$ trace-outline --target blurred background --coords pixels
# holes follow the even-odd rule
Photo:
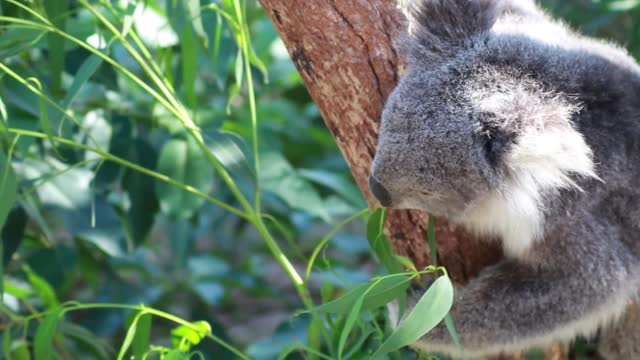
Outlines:
[[[283,256],[303,275],[315,249],[318,255],[305,288],[313,299],[326,299],[382,271],[371,257],[365,233],[365,203],[343,159],[270,22],[255,1],[72,1],[0,0],[0,107],[4,173],[12,166],[18,192],[2,231],[3,284],[4,294],[0,321],[5,357],[19,358],[29,352],[39,324],[28,317],[63,302],[137,304],[143,303],[191,321],[204,320],[212,327],[212,333],[255,359],[275,359],[288,344],[309,341],[310,316],[295,314],[304,308],[294,286],[275,255]],[[640,0],[548,0],[541,5],[585,33],[617,42],[640,57]],[[131,322],[130,313],[120,308],[82,309],[66,314],[64,325],[57,328],[67,339],[54,342],[57,359],[114,358]],[[190,119],[202,129],[207,147],[221,159],[238,191],[250,200],[255,197],[256,176],[261,184],[262,219],[283,253],[277,253],[252,222],[160,179],[161,174],[234,207],[242,207],[224,179],[218,176],[186,129],[184,119]],[[149,343],[169,346],[176,323],[154,318]],[[195,346],[206,359],[233,359],[237,356],[209,338]],[[129,46],[139,53],[155,78],[131,55]],[[177,99],[176,113],[168,111],[153,91],[170,104]],[[116,33],[137,38],[124,43],[106,24],[117,26]],[[133,169],[131,162],[153,171],[155,176]],[[73,42],[66,34],[89,44],[94,51]],[[258,170],[252,166],[256,153],[261,160]],[[49,36],[52,26],[65,31]],[[107,155],[86,148],[103,148]],[[253,148],[252,138],[259,139],[258,148]],[[115,163],[110,155],[126,162]],[[317,247],[326,238],[326,248]]]

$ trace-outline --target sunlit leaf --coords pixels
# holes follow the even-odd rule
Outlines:
[[[53,338],[56,332],[59,321],[62,319],[63,313],[62,309],[58,308],[47,315],[42,321],[36,330],[34,342],[34,356],[35,360],[50,360],[53,356]]]
[[[140,310],[130,313],[127,322],[127,331],[118,355],[118,360],[124,359],[127,352],[131,348],[132,359],[142,359],[149,348],[149,340],[151,327],[152,315],[147,313],[142,313]]]
[[[191,323],[191,326],[182,325],[171,331],[172,341],[172,348],[183,351],[189,351],[191,347],[200,343],[204,339],[207,334],[211,333],[211,327],[209,323],[205,321],[198,321]]]
[[[172,349],[167,352],[162,359],[165,360],[188,360],[191,358],[189,354],[185,352],[178,349]]]
[[[173,46],[179,43],[179,38],[170,25],[168,19],[164,15],[159,13],[157,8],[148,6],[134,16],[134,26],[138,34],[145,44],[151,48],[165,48]]]
[[[606,5],[609,10],[614,11],[629,11],[634,9],[640,6],[640,0],[618,0],[616,1],[609,1]]]
[[[208,147],[216,158],[233,177],[248,177],[255,180],[255,174],[241,146],[244,140],[239,136],[233,133],[215,130],[209,130],[203,136]]]
[[[453,286],[450,280],[447,276],[439,276],[433,283],[402,322],[398,326],[392,334],[373,355],[371,359],[378,359],[388,353],[415,342],[427,333],[443,320],[451,308],[453,301]]]
[[[4,291],[8,294],[9,294],[19,299],[24,299],[32,295],[33,295],[33,291],[27,288],[24,288],[16,284],[12,281],[9,279],[5,279],[4,286]]]
[[[59,302],[55,293],[55,292],[49,283],[48,283],[41,277],[32,270],[28,265],[24,264],[22,268],[26,274],[29,281],[33,287],[36,293],[40,299],[47,309],[53,309],[59,306]]]

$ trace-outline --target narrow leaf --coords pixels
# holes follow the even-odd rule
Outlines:
[[[340,335],[338,346],[338,359],[342,359],[342,355],[346,341],[356,321],[359,317],[359,315],[362,309],[363,303],[367,293],[366,292],[361,295],[353,305],[346,319]]]
[[[138,322],[137,331],[133,340],[132,347],[132,354],[134,359],[143,359],[144,354],[148,352],[150,344],[150,336],[152,320],[152,314],[144,314],[140,316]]]
[[[113,349],[109,346],[108,342],[101,338],[84,327],[78,325],[67,321],[63,321],[58,324],[58,332],[66,338],[75,340],[78,342],[83,344],[86,348],[89,351],[99,359],[104,360],[108,360],[113,359],[114,355]],[[135,359],[141,359],[140,357]]]
[[[403,274],[395,274],[379,279],[374,279],[366,283],[356,286],[344,295],[339,298],[327,303],[314,308],[313,311],[331,313],[346,314],[350,313],[352,309],[362,296],[364,296],[363,302],[361,308],[363,311],[377,308],[385,305],[403,294],[410,284],[411,278]]]
[[[447,276],[442,276],[437,279],[434,282],[416,304],[404,321],[399,324],[399,325],[389,338],[378,348],[371,359],[378,359],[388,353],[415,342],[421,337],[428,333],[432,329],[447,315],[453,303],[453,286],[450,280]]]
[[[79,93],[82,88],[95,73],[101,64],[103,59],[94,54],[86,58],[81,65],[75,75],[72,83],[68,90],[66,95],[62,102],[61,107],[66,110],[70,107],[72,103],[75,98]]]
[[[48,43],[49,57],[48,68],[50,71],[52,81],[51,88],[53,94],[60,94],[62,91],[62,76],[64,65],[65,39],[60,35],[53,33],[48,33]],[[47,17],[51,20],[54,26],[61,30],[65,31],[66,17],[66,13],[68,10],[69,4],[69,0],[57,0],[53,1],[45,1],[44,5],[47,13]]]
[[[28,265],[25,264],[21,267],[26,274],[29,281],[33,287],[38,296],[47,309],[51,310],[59,306],[59,303],[54,290],[46,281],[32,270]]]
[[[198,45],[196,37],[190,23],[186,23],[184,29],[181,40],[181,48],[182,54],[181,58],[182,66],[183,83],[186,101],[191,108],[195,108],[197,104],[196,85],[197,70],[198,66],[197,47]]]
[[[35,360],[50,360],[53,354],[53,340],[57,327],[58,323],[62,317],[63,313],[62,309],[58,308],[44,318],[36,330],[34,342],[34,356]]]
[[[17,180],[9,159],[0,153],[0,229],[2,229],[5,223],[17,196]]]
[[[124,339],[119,351],[118,355],[117,360],[123,360],[128,350],[133,342],[137,332],[138,323],[140,319],[143,314],[139,312],[135,312],[130,315],[132,319],[128,326],[127,332]]]

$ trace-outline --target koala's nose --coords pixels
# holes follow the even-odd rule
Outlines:
[[[386,207],[390,207],[392,205],[392,201],[391,196],[389,192],[374,176],[369,176],[369,185],[370,189],[373,194],[378,200],[382,206]]]

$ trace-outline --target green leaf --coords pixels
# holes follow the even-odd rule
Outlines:
[[[58,308],[47,315],[42,321],[36,330],[34,342],[34,355],[35,360],[50,360],[53,356],[53,340],[58,324],[64,313],[63,314],[62,308]]]
[[[390,240],[383,234],[384,225],[386,217],[384,209],[377,209],[370,217],[367,224],[367,239],[369,242],[371,248],[378,260],[385,268],[388,272],[393,274],[402,272],[402,268],[400,263],[394,255]]]
[[[149,339],[151,327],[151,314],[145,313],[141,311],[135,311],[130,314],[127,322],[128,324],[128,330],[119,351],[118,360],[124,359],[129,348],[132,347],[132,351],[133,359],[142,359],[144,354],[148,351],[149,345]]]
[[[88,57],[82,64],[79,68],[75,75],[72,83],[68,90],[66,95],[62,102],[61,107],[66,110],[70,107],[73,101],[83,87],[98,69],[101,64],[103,60],[98,55],[93,54]]]
[[[330,217],[325,208],[322,200],[316,189],[295,170],[282,154],[274,152],[269,152],[262,155],[260,163],[260,181],[263,189],[271,192],[275,194],[283,200],[292,208],[305,211],[326,221],[329,221]]]
[[[63,321],[58,323],[58,332],[63,335],[67,339],[74,339],[82,343],[97,359],[108,360],[113,359],[113,350],[110,348],[108,343],[87,329],[74,323]],[[142,358],[134,358],[138,360]]]
[[[48,46],[49,54],[48,69],[49,69],[52,82],[51,88],[53,94],[60,94],[62,91],[62,74],[64,66],[65,38],[59,35],[54,33],[48,33]],[[47,14],[48,19],[50,19],[54,26],[64,31],[66,22],[66,13],[69,7],[69,0],[57,0],[55,1],[45,1],[44,4]]]
[[[37,274],[27,265],[23,263],[22,269],[26,274],[29,281],[32,285],[36,293],[42,302],[49,311],[59,306],[59,302],[53,289],[44,279]]]
[[[0,133],[1,135],[6,136],[7,132],[8,122],[8,117],[7,113],[6,106],[1,97],[0,98]]]
[[[345,344],[350,333],[358,318],[363,306],[363,303],[368,292],[365,292],[358,298],[351,308],[345,321],[344,325],[340,334],[338,345],[338,359],[342,359],[342,352],[343,354]]]
[[[389,338],[379,347],[373,355],[371,359],[378,359],[387,354],[400,348],[413,343],[426,334],[438,324],[448,313],[453,303],[453,286],[450,280],[447,276],[439,276],[420,299],[406,318],[399,325]]]
[[[176,328],[171,332],[172,340],[172,348],[184,351],[189,351],[191,347],[200,343],[204,339],[207,334],[211,333],[211,327],[209,323],[205,321],[192,322],[190,326],[183,325]]]
[[[348,180],[336,173],[331,171],[320,169],[300,169],[299,172],[302,176],[311,181],[324,186],[341,196],[352,205],[360,209],[365,208],[366,204],[362,195],[362,194],[352,181]]]
[[[173,137],[162,147],[158,162],[158,171],[174,180],[193,187],[205,193],[209,193],[213,180],[213,171],[206,157],[192,138],[185,139],[178,137]],[[205,200],[171,184],[156,180],[155,189],[160,203],[160,207],[163,212],[172,216],[184,218],[188,218],[203,205]]]
[[[190,358],[189,354],[183,351],[176,349],[172,349],[167,352],[162,359],[165,360],[189,360]]]
[[[212,130],[204,133],[203,137],[207,146],[216,158],[230,174],[236,177],[248,177],[255,181],[255,174],[253,168],[250,164],[242,148],[244,141],[240,136],[234,133],[230,132],[216,130]]]
[[[196,82],[198,65],[197,40],[191,25],[190,23],[185,23],[180,44],[181,44],[181,55],[183,83],[186,101],[190,107],[195,108],[197,104],[196,86]]]
[[[366,236],[370,243],[374,242],[378,237],[382,233],[385,220],[385,210],[382,208],[378,208],[371,214],[368,220],[366,228]]]
[[[634,9],[639,6],[640,6],[640,0],[619,0],[617,1],[611,1],[606,4],[606,6],[609,10],[614,11],[630,11]]]
[[[7,359],[16,360],[30,360],[31,358],[31,354],[29,349],[29,345],[25,340],[21,340],[16,344],[18,345],[14,345],[10,355]]]
[[[1,265],[6,266],[10,261],[12,256],[17,250],[22,241],[28,218],[26,213],[22,206],[17,206],[12,209],[9,214],[5,225],[2,229],[1,236],[2,234],[2,258],[1,256],[2,261]],[[0,286],[0,297],[2,290]]]
[[[31,289],[21,287],[17,285],[9,279],[5,279],[4,286],[4,290],[6,293],[11,295],[19,299],[25,299],[30,296],[33,295],[33,291],[29,290]]]
[[[4,154],[0,153],[0,230],[4,225],[6,220],[17,197],[17,180],[10,161]]]
[[[375,278],[368,282],[355,287],[342,296],[332,301],[314,308],[312,311],[343,314],[349,314],[360,298],[364,296],[363,302],[361,307],[362,311],[374,309],[385,305],[398,297],[406,291],[412,279],[404,274],[395,274],[376,279]]]
[[[5,21],[3,28],[2,36],[0,36],[0,59],[4,59],[21,53],[28,49],[32,48],[46,34],[43,30],[30,28],[24,28],[23,25],[7,25]]]
[[[11,332],[12,328],[12,324],[7,324],[6,328],[5,328],[2,336],[3,338],[2,348],[3,354],[6,359],[10,359],[11,357],[11,346],[13,337]]]
[[[138,6],[143,4],[135,1],[129,1],[123,15],[123,19],[122,21],[123,25],[121,33],[122,37],[126,37],[131,29],[134,23],[134,16]]]
[[[122,185],[129,195],[131,205],[127,213],[127,217],[129,228],[129,234],[133,240],[133,244],[137,246],[141,245],[146,239],[155,221],[155,217],[159,210],[159,203],[154,188],[155,180],[149,176],[128,168],[122,181]],[[141,139],[137,138],[132,142],[128,160],[146,168],[152,169],[156,167],[157,159],[157,152],[151,145]]]
[[[132,347],[132,354],[134,359],[143,359],[144,355],[148,352],[150,344],[150,336],[152,320],[152,314],[144,314],[140,316],[138,322],[137,331],[133,340]]]
[[[261,73],[264,79],[264,82],[268,84],[269,80],[267,68],[263,62],[256,54],[254,48],[250,44],[249,49],[249,59],[250,63],[256,67]]]
[[[450,313],[445,316],[444,321],[447,328],[453,340],[453,341],[457,348],[460,352],[461,353],[464,351],[461,343],[452,317]]]

